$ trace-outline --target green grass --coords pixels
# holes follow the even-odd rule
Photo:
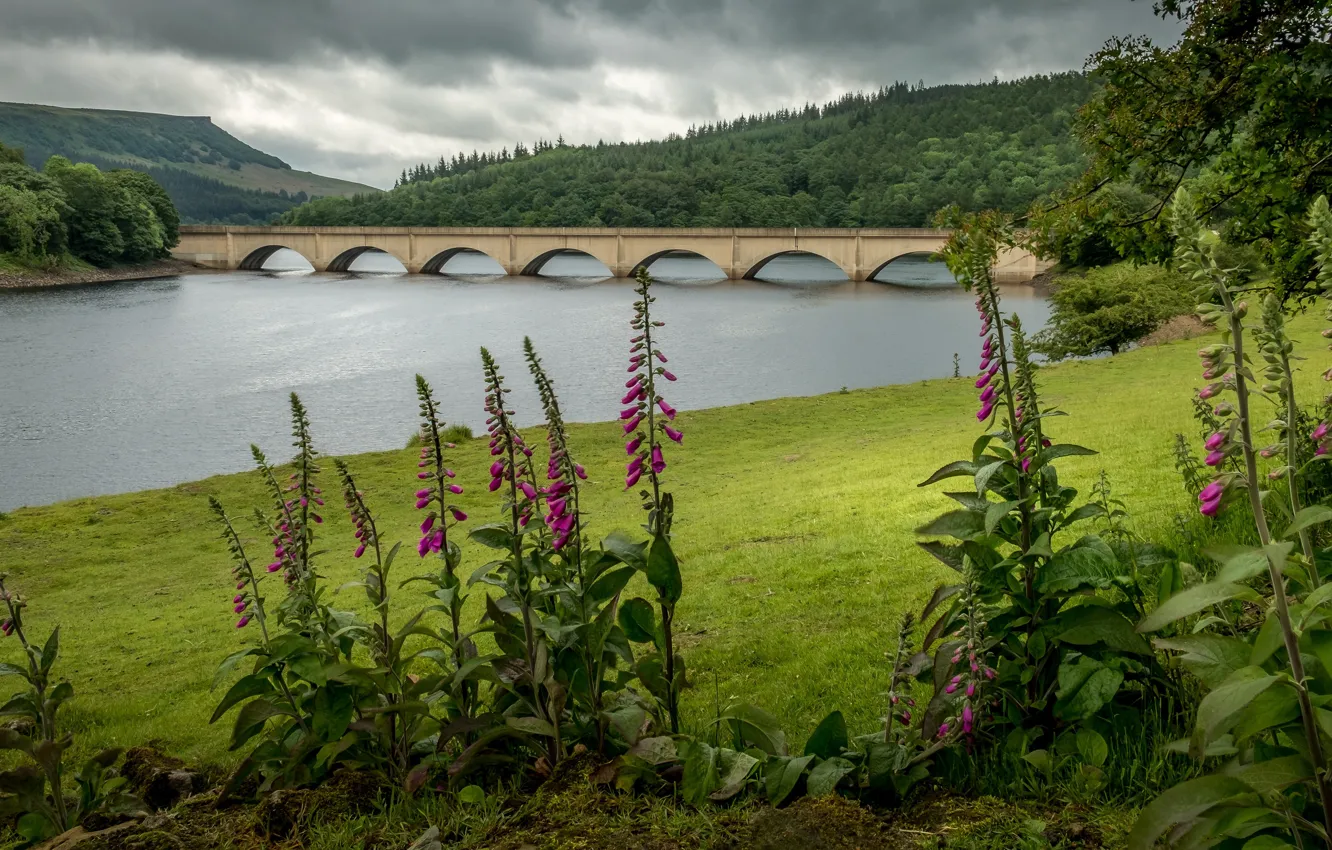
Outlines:
[[[0,252],[0,274],[44,274],[56,272],[80,272],[93,271],[95,267],[69,254],[65,254],[57,258],[26,259],[10,253]]]
[[[968,453],[978,431],[970,379],[949,379],[808,398],[785,399],[682,414],[687,444],[670,452],[666,480],[676,495],[676,535],[686,587],[676,630],[695,686],[684,698],[687,720],[698,728],[730,699],[746,699],[775,713],[793,740],[803,740],[822,716],[839,707],[855,732],[868,731],[877,721],[886,675],[884,656],[902,612],[918,608],[948,571],[916,548],[913,529],[950,505],[940,487],[917,487],[937,466]],[[229,723],[206,723],[218,694],[208,692],[216,663],[255,635],[232,628],[230,564],[208,511],[207,496],[215,493],[240,518],[263,501],[256,474],[246,472],[167,489],[16,510],[0,523],[0,550],[12,584],[30,597],[29,624],[36,634],[59,622],[62,628],[61,674],[73,681],[78,696],[66,710],[81,750],[155,740],[189,759],[224,761]],[[1094,447],[1103,455],[1060,462],[1065,478],[1086,491],[1102,465],[1131,509],[1136,530],[1149,535],[1173,535],[1173,516],[1192,510],[1170,461],[1171,435],[1197,431],[1189,415],[1189,395],[1199,382],[1195,343],[1183,342],[1096,361],[1067,363],[1042,371],[1045,398],[1071,415],[1049,423],[1056,440]],[[592,475],[585,497],[595,536],[641,522],[635,499],[621,491],[622,450],[616,424],[574,425],[572,443]],[[348,459],[376,510],[383,538],[415,543],[415,451],[397,450]],[[475,525],[499,516],[485,486],[489,457],[478,439],[452,453]],[[333,497],[323,529],[323,569],[334,587],[356,574],[350,525]],[[1306,351],[1312,358],[1302,377],[1306,399],[1315,399],[1325,357]],[[1315,340],[1317,323],[1309,316],[1294,322],[1295,337]],[[410,588],[398,595],[398,611],[416,607],[419,598]],[[469,543],[464,568],[468,573],[485,555]],[[419,567],[414,558],[399,561],[398,578]],[[330,464],[325,464],[324,488],[337,490]],[[361,600],[351,592],[337,602],[352,608]],[[0,657],[17,655],[13,642],[0,645]],[[263,540],[253,540],[255,558],[265,557]],[[160,451],[190,451],[184,442]]]

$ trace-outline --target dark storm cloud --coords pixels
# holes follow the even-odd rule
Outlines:
[[[1176,28],[1153,18],[1148,0],[467,0],[0,0],[0,100],[213,115],[220,125],[306,169],[327,169],[384,186],[404,164],[462,150],[495,148],[563,134],[571,142],[659,137],[697,123],[834,98],[847,90],[872,88],[898,80],[946,83],[1080,68],[1088,54],[1113,35],[1143,33],[1168,41]]]

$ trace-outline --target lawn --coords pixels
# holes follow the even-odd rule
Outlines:
[[[913,529],[951,504],[939,487],[917,488],[936,467],[968,453],[978,430],[971,380],[951,379],[812,397],[784,399],[681,414],[687,441],[670,453],[666,478],[676,497],[675,533],[686,585],[676,630],[695,686],[684,697],[687,720],[697,729],[733,698],[772,710],[797,742],[832,708],[843,709],[854,732],[866,732],[877,722],[886,676],[884,656],[903,612],[918,608],[949,571],[915,547]],[[247,531],[250,507],[264,503],[256,474],[243,472],[167,489],[21,509],[0,521],[0,548],[11,585],[30,597],[29,627],[38,633],[61,624],[61,673],[75,684],[65,720],[79,736],[79,749],[155,741],[189,759],[224,761],[229,723],[207,724],[218,694],[209,692],[217,662],[256,635],[233,628],[231,566],[206,502],[216,494]],[[1141,533],[1169,535],[1176,513],[1192,511],[1171,460],[1172,434],[1197,434],[1190,413],[1190,391],[1199,383],[1194,341],[1137,350],[1110,359],[1062,364],[1041,371],[1045,399],[1070,414],[1048,426],[1056,441],[1081,443],[1103,454],[1061,462],[1065,477],[1085,492],[1103,466]],[[621,490],[622,452],[615,423],[574,425],[572,443],[592,476],[584,498],[595,537],[640,523],[636,500]],[[349,457],[386,539],[415,543],[416,453],[404,450]],[[488,453],[479,439],[452,453],[473,524],[498,519],[496,502],[486,490]],[[323,529],[323,570],[334,587],[358,574],[349,524],[334,496]],[[1302,378],[1307,401],[1319,397],[1324,356],[1315,350]],[[1306,315],[1292,323],[1296,338],[1316,339],[1318,322]],[[397,595],[399,613],[419,606],[415,584]],[[465,575],[486,556],[476,544],[465,545]],[[401,579],[419,567],[414,555],[396,567]],[[325,463],[324,489],[337,491],[331,463]],[[189,451],[188,433],[161,451]],[[357,608],[363,596],[349,590],[339,604]],[[15,660],[17,643],[0,644],[0,657]],[[272,457],[285,456],[286,445],[265,446]],[[267,554],[254,533],[255,558]]]

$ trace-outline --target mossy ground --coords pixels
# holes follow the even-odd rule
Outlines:
[[[699,729],[730,699],[744,699],[773,711],[796,743],[828,712],[839,707],[857,732],[876,724],[887,670],[883,658],[903,612],[918,608],[948,571],[915,547],[913,529],[950,505],[941,488],[916,485],[947,461],[968,455],[978,431],[971,379],[950,379],[806,398],[785,399],[681,414],[687,443],[669,453],[668,487],[676,494],[676,535],[686,589],[676,629],[695,685],[683,698],[688,727]],[[190,761],[229,763],[227,723],[206,723],[219,694],[210,691],[216,662],[254,636],[232,627],[230,564],[208,511],[207,495],[216,495],[240,518],[265,501],[256,475],[243,472],[160,490],[19,509],[0,521],[0,555],[12,585],[30,597],[29,624],[34,634],[62,625],[60,673],[74,683],[77,696],[65,710],[65,723],[77,736],[76,756],[104,746],[131,746],[151,739]],[[1063,364],[1041,371],[1045,400],[1070,414],[1048,424],[1055,439],[1096,448],[1100,456],[1063,460],[1060,474],[1085,492],[1102,467],[1129,508],[1136,531],[1158,539],[1171,538],[1176,515],[1193,516],[1169,452],[1173,433],[1196,434],[1189,397],[1199,382],[1195,341],[1139,349],[1113,358]],[[622,492],[620,431],[613,422],[573,426],[573,447],[592,475],[584,500],[596,536],[642,522],[634,497]],[[387,540],[415,541],[415,451],[399,450],[349,458]],[[485,486],[488,455],[480,440],[459,447],[450,459],[467,491],[462,502],[477,524],[497,515]],[[333,497],[323,527],[323,570],[333,588],[356,575],[350,526]],[[1310,363],[1300,377],[1306,400],[1320,399],[1325,354],[1307,344]],[[1303,316],[1291,324],[1295,338],[1316,341],[1319,322]],[[409,588],[397,596],[396,611],[404,617],[422,603]],[[265,556],[265,541],[250,532],[255,559]],[[188,452],[190,435],[185,434],[165,451]],[[397,578],[425,567],[403,558]],[[464,570],[486,556],[469,545]],[[334,603],[358,608],[355,594],[343,594]],[[323,486],[336,490],[329,463]]]

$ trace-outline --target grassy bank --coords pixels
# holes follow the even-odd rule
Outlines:
[[[883,657],[902,611],[918,608],[947,570],[914,547],[913,529],[949,505],[940,488],[916,488],[936,467],[967,453],[977,433],[971,380],[951,379],[810,398],[786,399],[683,414],[688,445],[673,453],[668,479],[677,499],[676,530],[686,589],[677,630],[695,686],[684,698],[689,723],[699,727],[732,697],[752,701],[776,713],[793,739],[802,740],[829,709],[842,708],[853,730],[866,731],[877,721],[886,675]],[[207,510],[207,495],[216,494],[237,517],[263,501],[255,474],[237,474],[161,490],[22,509],[0,521],[0,551],[13,582],[33,599],[28,621],[39,630],[62,624],[61,672],[74,682],[78,695],[67,710],[81,749],[154,740],[189,759],[224,760],[228,724],[206,724],[218,694],[208,692],[217,662],[251,636],[232,627],[230,565]],[[1046,397],[1071,415],[1050,425],[1057,439],[1097,448],[1102,456],[1067,460],[1060,468],[1084,492],[1103,465],[1141,532],[1168,536],[1175,513],[1192,511],[1171,462],[1170,437],[1177,431],[1194,434],[1188,397],[1196,382],[1196,341],[1137,350],[1111,359],[1063,364],[1043,371]],[[593,512],[594,536],[639,523],[634,499],[621,492],[622,459],[616,424],[576,425],[572,440],[592,476],[585,500]],[[350,461],[380,518],[383,539],[415,542],[415,452],[406,450],[357,456]],[[485,487],[488,458],[483,441],[474,441],[453,453],[473,522],[489,522],[497,510]],[[334,587],[356,574],[349,522],[331,500],[324,529],[324,570]],[[1305,316],[1291,326],[1296,338],[1315,340],[1317,321]],[[1323,359],[1315,352],[1303,378],[1313,390]],[[484,557],[476,545],[467,545],[464,575]],[[410,587],[399,595],[401,611],[419,605]],[[341,604],[355,608],[362,595],[348,592]],[[324,489],[335,491],[330,463]],[[185,441],[162,451],[189,451]],[[403,578],[415,561],[398,566]],[[287,448],[265,446],[276,457]]]
[[[0,288],[31,288],[100,283],[184,274],[196,272],[199,268],[192,264],[173,259],[164,259],[146,263],[118,265],[107,268],[99,268],[67,254],[55,260],[27,261],[8,253],[0,253]]]

